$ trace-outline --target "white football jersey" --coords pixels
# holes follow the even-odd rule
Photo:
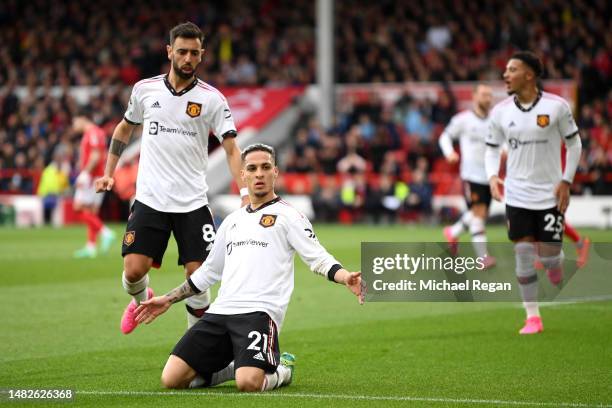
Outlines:
[[[208,158],[208,139],[211,132],[222,142],[223,136],[236,136],[236,128],[227,101],[219,91],[199,79],[194,79],[193,83],[177,94],[168,81],[166,74],[140,81],[134,85],[124,118],[129,124],[143,124],[141,148],[137,182],[136,199],[157,211],[186,213],[208,204],[206,174]]]
[[[556,199],[554,195],[554,188],[562,179],[561,152],[561,142],[578,135],[578,130],[568,103],[560,97],[544,91],[529,108],[525,109],[512,97],[507,98],[496,105],[491,112],[490,131],[487,138],[487,144],[497,147],[506,142],[508,146],[508,154],[505,184],[505,197],[507,205],[534,210],[548,209],[556,206]]]
[[[281,327],[294,286],[294,255],[296,251],[313,272],[326,276],[332,268],[337,269],[341,266],[325,249],[318,241],[311,224],[306,217],[278,197],[254,210],[247,206],[233,212],[225,218],[217,233],[212,250],[203,265],[191,275],[190,282],[201,292],[221,280],[218,296],[209,308],[208,313],[228,315],[248,313],[256,311],[267,312],[279,328]]]
[[[488,185],[488,180],[485,169],[485,161],[486,137],[489,131],[489,117],[483,118],[479,116],[472,110],[466,110],[455,115],[448,124],[440,138],[440,144],[445,156],[450,154],[443,142],[447,135],[453,140],[459,140],[461,154],[460,173],[462,179],[470,182]]]

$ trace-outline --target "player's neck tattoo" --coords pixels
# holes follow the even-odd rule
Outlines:
[[[109,150],[110,153],[119,157],[121,156],[127,145],[127,144],[121,141],[116,139],[112,139],[111,142]]]

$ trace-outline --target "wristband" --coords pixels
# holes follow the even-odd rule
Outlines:
[[[246,187],[242,187],[244,188],[240,188],[240,194],[241,198],[242,198],[249,195],[248,188]]]

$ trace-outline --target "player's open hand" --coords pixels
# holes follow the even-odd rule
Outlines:
[[[364,303],[365,293],[362,283],[361,272],[349,272],[345,280],[345,284],[348,289],[354,294],[358,297],[360,305]]]
[[[561,181],[556,187],[554,192],[557,200],[557,208],[561,213],[565,213],[569,204],[570,198],[570,184],[565,181]]]
[[[111,177],[107,176],[103,176],[95,180],[94,184],[96,192],[98,193],[112,190],[112,189],[114,185],[114,179]]]
[[[146,301],[141,302],[140,304],[136,309],[136,321],[140,323],[150,324],[156,317],[162,314],[169,309],[172,304],[168,296],[164,295],[162,296],[154,297]]]
[[[503,194],[502,193],[503,181],[500,177],[496,176],[492,176],[489,181],[490,191],[491,189],[491,194],[494,199],[498,201],[502,201]]]

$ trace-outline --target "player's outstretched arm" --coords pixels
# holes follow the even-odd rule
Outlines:
[[[164,313],[170,308],[172,304],[194,295],[196,293],[189,281],[185,281],[182,285],[174,289],[165,295],[152,298],[146,301],[141,302],[136,311],[136,321],[139,323],[144,323],[149,324],[158,316]]]
[[[364,304],[364,298],[365,294],[362,290],[361,272],[350,272],[344,269],[339,269],[334,276],[334,280],[338,283],[344,284],[353,294],[357,296],[360,304]]]

